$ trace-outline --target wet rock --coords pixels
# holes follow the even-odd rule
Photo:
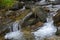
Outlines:
[[[26,5],[26,9],[30,9],[32,7],[30,5]]]
[[[60,10],[58,10],[56,15],[53,17],[54,21],[54,23],[56,26],[60,26]]]
[[[33,13],[31,14],[29,13],[25,18],[23,24],[25,25],[22,25],[23,27],[34,24],[37,20],[35,19]],[[29,14],[30,14],[30,15],[29,16]]]
[[[48,40],[60,40],[60,36],[52,36],[52,37],[45,39]]]
[[[0,26],[0,36],[2,34],[3,35],[10,31],[8,27],[6,27],[8,26],[3,24],[1,25]]]
[[[42,7],[38,6],[37,6],[32,9],[32,10],[36,17],[38,17],[39,20],[43,22],[45,22],[46,21],[47,13]]]
[[[44,10],[47,14],[51,11],[50,10],[48,7],[43,6]]]
[[[24,25],[21,26],[26,26],[34,24],[36,21],[35,19],[30,19],[28,20],[23,23]]]
[[[35,31],[39,28],[42,27],[43,23],[41,22],[37,22],[37,23],[31,26],[31,31]]]
[[[33,40],[34,39],[30,31],[27,31],[27,29],[23,31],[25,39],[28,40]],[[28,29],[29,29],[29,28],[28,27]]]
[[[60,4],[60,0],[46,0],[51,4],[52,2],[53,5]]]
[[[36,2],[36,5],[41,5],[41,6],[50,4],[45,0],[41,0],[41,1]]]
[[[22,1],[24,2],[28,1],[28,2],[32,0],[30,0],[17,0],[21,2]],[[38,1],[42,1],[40,0],[33,0],[31,1],[37,2]]]
[[[60,36],[60,27],[58,27],[57,30],[56,35],[59,36]]]

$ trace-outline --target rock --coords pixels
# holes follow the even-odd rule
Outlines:
[[[37,6],[33,8],[32,9],[32,10],[35,15],[40,21],[45,22],[46,21],[47,13],[42,7],[38,6]]]
[[[27,6],[24,8],[29,9],[32,7],[30,5],[25,5]]]
[[[47,0],[48,2],[53,4],[54,5],[60,4],[60,0]]]
[[[36,21],[36,19],[30,19],[28,20],[23,23],[25,25],[21,25],[24,26],[22,27],[34,24]]]
[[[56,35],[59,36],[60,36],[60,27],[58,27],[57,30]]]
[[[31,0],[17,0],[21,2],[22,1],[26,2],[26,1],[30,2],[28,1],[31,1]],[[33,1],[35,2],[40,1],[42,0],[32,0]]]
[[[52,37],[45,39],[48,40],[60,40],[60,36],[52,36]]]
[[[59,11],[60,7],[60,3],[59,5],[54,5],[53,7],[58,9]]]
[[[24,4],[24,3],[17,2],[9,9],[15,11],[23,8]]]
[[[22,25],[23,27],[34,24],[34,22],[35,24],[37,20],[35,19],[33,13],[30,15],[26,16],[23,23],[25,25]]]
[[[0,5],[0,10],[3,9],[5,9],[3,8],[5,7]]]
[[[60,26],[60,10],[58,10],[56,15],[53,17],[54,21],[54,23],[56,26]]]
[[[35,31],[40,27],[42,27],[43,23],[41,22],[37,22],[37,23],[31,26],[31,31]]]
[[[46,7],[43,7],[44,9],[47,13],[51,11]]]
[[[37,2],[36,1],[36,5],[43,5],[41,6],[45,5],[48,5],[48,2],[45,0],[41,0]]]
[[[24,36],[26,40],[33,40],[34,39],[30,31],[27,31],[27,29],[25,30],[23,30]],[[28,27],[28,29],[29,29],[29,28]]]

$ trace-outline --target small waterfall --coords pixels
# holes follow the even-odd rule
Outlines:
[[[51,14],[54,12],[50,13],[49,13],[47,18],[47,22],[45,23],[44,23],[43,27],[42,27],[38,30],[34,32],[31,32],[34,34],[35,38],[35,40],[42,40],[42,39],[50,37],[55,35],[55,34],[57,30],[55,26],[53,24],[53,18],[52,20],[53,15]]]
[[[24,40],[23,33],[21,31],[21,26],[19,26],[19,20],[17,23],[17,21],[13,23],[12,28],[13,31],[10,32],[5,35],[5,39],[17,40]]]
[[[18,31],[19,27],[19,22],[14,22],[13,25],[13,31]],[[21,26],[20,25],[20,27],[21,27]]]
[[[53,18],[52,17],[56,14],[54,12],[50,12],[49,14],[48,12],[48,16],[47,19],[46,19],[48,23],[51,22],[52,22],[53,25]]]
[[[26,9],[24,5],[22,9],[19,10],[22,11]]]
[[[13,22],[8,25],[10,30],[10,32],[14,32],[20,30],[21,32],[21,24],[20,26],[19,21],[14,21],[16,22]]]

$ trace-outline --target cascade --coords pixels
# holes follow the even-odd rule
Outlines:
[[[50,37],[55,35],[55,34],[57,30],[55,26],[53,24],[53,18],[52,20],[53,15],[56,15],[52,13],[54,12],[50,13],[48,13],[48,17],[46,18],[47,22],[46,23],[45,22],[43,26],[36,31],[31,33],[35,34],[34,35],[36,40],[42,40],[42,39]]]
[[[14,31],[8,33],[5,35],[5,39],[17,40],[24,40],[23,33],[21,31],[21,26],[19,26],[19,21],[15,21],[12,26],[12,30]]]

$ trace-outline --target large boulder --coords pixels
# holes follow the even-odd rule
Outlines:
[[[40,21],[45,22],[47,17],[47,12],[44,10],[45,9],[40,6],[34,6],[36,7],[32,8],[32,10],[35,15],[35,17],[39,19]]]

